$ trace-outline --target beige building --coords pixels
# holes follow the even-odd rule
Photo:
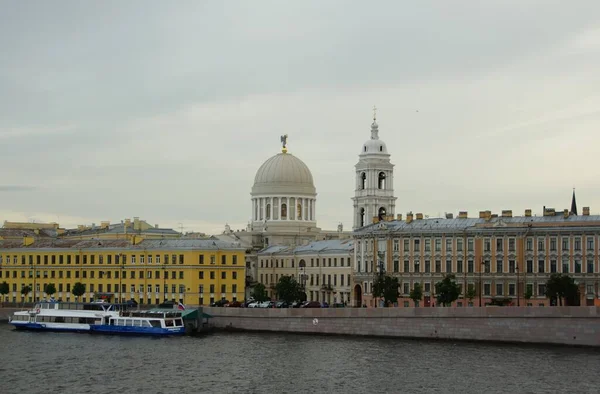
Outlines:
[[[351,293],[351,278],[353,255],[353,239],[340,240],[316,241],[306,245],[294,247],[280,246],[272,246],[258,252],[258,280],[266,286],[268,292],[272,299],[276,299],[275,286],[282,276],[293,276],[303,287],[307,296],[307,300],[331,303],[350,303]]]
[[[386,273],[399,278],[401,298],[398,306],[413,306],[408,294],[416,282],[421,283],[424,290],[423,306],[432,306],[435,302],[435,284],[447,274],[454,273],[463,291],[455,306],[482,305],[504,301],[516,305],[548,306],[549,302],[545,294],[546,282],[552,273],[566,273],[578,282],[582,305],[595,305],[599,292],[599,270],[598,247],[600,240],[600,215],[590,215],[589,207],[583,208],[583,215],[578,216],[574,200],[572,209],[561,212],[545,208],[542,216],[532,216],[531,210],[526,210],[523,216],[513,217],[511,210],[503,211],[501,215],[494,215],[489,211],[481,211],[478,218],[469,218],[467,212],[460,212],[456,219],[450,214],[443,218],[424,218],[422,214],[397,215],[396,220],[378,221],[355,232],[356,243],[353,270],[353,304],[375,306],[371,293],[374,278],[382,267]],[[470,287],[477,292],[472,300],[465,299],[465,290]]]

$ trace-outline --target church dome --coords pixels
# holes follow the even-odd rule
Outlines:
[[[381,154],[388,154],[387,148],[385,142],[379,139],[378,132],[378,125],[375,120],[374,120],[371,126],[371,138],[364,143],[361,151],[360,155]]]
[[[256,174],[251,194],[253,195],[266,194],[281,194],[286,195],[300,194],[304,195],[309,194],[316,195],[316,190],[311,172],[304,162],[290,153],[280,153],[270,158],[261,165]]]

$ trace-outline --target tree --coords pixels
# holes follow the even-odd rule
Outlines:
[[[546,283],[546,297],[551,300],[551,304],[562,306],[563,304],[572,306],[579,305],[579,290],[573,279],[566,274],[554,273],[549,278]]]
[[[56,292],[56,288],[54,284],[52,283],[45,285],[44,290],[44,291],[48,296],[52,297]]]
[[[31,287],[26,285],[27,286],[22,287],[20,292],[22,296],[23,304],[24,306],[25,300],[25,299],[30,292],[32,291]]]
[[[465,295],[468,300],[472,303],[474,298],[476,297],[477,293],[474,286],[473,285],[469,285],[467,291]]]
[[[415,305],[415,307],[419,307],[419,303],[423,296],[423,294],[422,287],[420,283],[415,283],[412,290],[410,292],[409,296],[413,301]]]
[[[385,275],[379,275],[373,284],[373,293],[372,291],[373,297],[384,298],[385,304],[385,308],[392,304],[396,303],[399,297],[399,285],[398,278]]]
[[[85,293],[86,289],[85,285],[84,284],[80,282],[76,282],[73,287],[71,292],[76,298],[77,299]]]
[[[446,306],[450,306],[455,300],[457,300],[460,294],[460,286],[456,283],[456,279],[454,274],[447,274],[443,280],[435,284],[436,298],[438,305]]]
[[[282,300],[288,303],[300,300],[300,294],[302,290],[300,285],[293,276],[282,276],[279,280],[275,288],[277,295],[278,299]]]
[[[532,298],[533,297],[533,293],[531,288],[527,288],[524,295],[524,298],[528,300]]]
[[[3,303],[4,299],[4,295],[5,297],[9,292],[10,289],[8,283],[5,281],[0,284],[0,297],[3,299],[1,300]]]
[[[253,291],[251,295],[255,300],[260,302],[269,300],[265,286],[261,283],[257,283],[254,287]]]

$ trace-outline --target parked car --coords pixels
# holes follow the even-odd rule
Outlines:
[[[209,305],[212,307],[222,307],[229,303],[229,301],[225,299],[223,299],[212,303],[212,304]]]
[[[235,307],[239,308],[243,306],[243,304],[241,302],[237,301],[233,301],[224,305],[226,307]]]
[[[301,306],[305,304],[309,301],[296,301],[292,303],[291,307],[294,308],[298,308],[303,307]]]
[[[289,304],[285,301],[277,301],[275,304],[275,308],[289,308]]]
[[[250,308],[255,308],[259,307],[260,302],[256,301],[255,301],[248,303],[247,307]]]
[[[302,305],[301,308],[321,308],[321,304],[317,301],[311,301]]]
[[[322,304],[322,308],[329,308],[329,304],[327,302],[323,302]]]
[[[345,306],[345,304],[343,303],[336,303],[332,304],[332,307],[335,308],[344,308]]]

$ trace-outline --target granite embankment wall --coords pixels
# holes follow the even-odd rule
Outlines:
[[[244,308],[205,308],[204,311],[214,317],[210,321],[215,327],[252,331],[268,331],[368,336],[509,342],[538,343],[586,346],[600,346],[600,307],[498,307],[470,308],[350,308],[328,309],[266,309]]]

